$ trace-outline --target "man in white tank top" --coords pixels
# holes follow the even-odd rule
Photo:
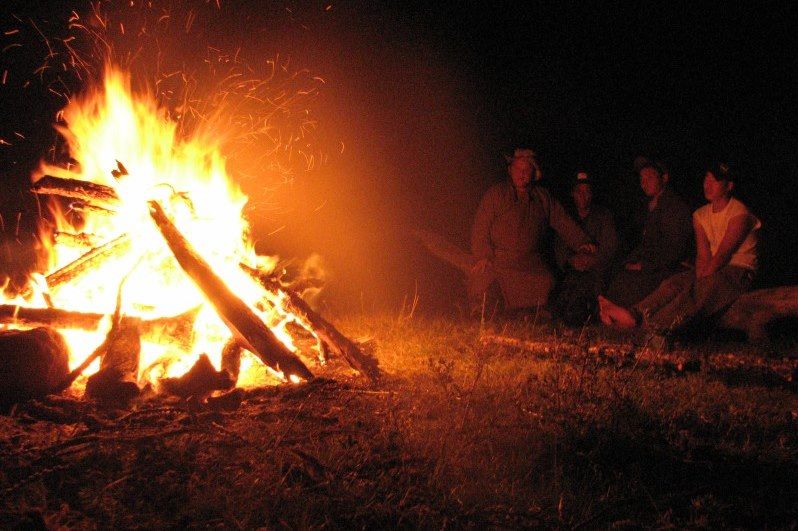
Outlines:
[[[663,281],[655,291],[631,308],[624,308],[603,297],[599,297],[600,317],[605,324],[623,328],[642,326],[661,332],[667,332],[702,318],[710,318],[723,312],[743,293],[748,289],[757,267],[757,232],[761,227],[761,223],[742,202],[732,196],[736,177],[726,164],[716,164],[706,170],[703,183],[704,195],[709,203],[693,212],[693,223],[696,241],[696,269],[676,274]]]

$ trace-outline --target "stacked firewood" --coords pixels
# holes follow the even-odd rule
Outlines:
[[[201,357],[196,366],[179,381],[164,382],[163,388],[176,394],[205,393],[234,385],[243,350],[249,351],[286,380],[308,380],[314,377],[303,361],[279,340],[253,309],[237,296],[213,270],[171,220],[160,202],[151,199],[148,203],[150,217],[159,230],[174,258],[188,277],[194,282],[231,332],[232,337],[223,350],[223,371],[215,371],[205,356]],[[70,375],[63,371],[62,354],[53,355],[53,364],[61,368],[57,378],[48,375],[46,382],[32,391],[18,394],[22,398],[65,389],[95,359],[101,359],[100,371],[92,377],[87,385],[87,394],[99,399],[130,399],[140,392],[137,379],[141,340],[149,336],[180,338],[189,334],[197,312],[191,311],[177,316],[151,320],[133,318],[121,315],[121,286],[115,315],[111,317],[112,326],[104,342]],[[268,307],[278,296],[287,302],[277,312],[294,314],[297,322],[319,341],[321,356],[340,355],[355,369],[372,380],[380,377],[377,362],[312,309],[295,290],[270,275],[242,264],[242,268],[259,281],[264,290],[263,305]],[[53,351],[52,343],[64,345],[55,329],[64,327],[95,330],[110,317],[104,314],[77,312],[53,307],[48,298],[49,308],[31,308],[15,305],[0,305],[0,323],[41,327],[49,332],[35,332],[52,340],[33,348],[45,352]],[[53,289],[69,284],[108,260],[127,253],[132,247],[132,235],[122,234],[108,241],[98,242],[93,235],[58,233],[55,238],[90,247],[79,258],[45,277],[48,288]],[[114,214],[121,202],[113,187],[78,180],[46,176],[34,184],[32,192],[70,198],[73,209]],[[0,362],[14,369],[3,357]],[[19,338],[8,336],[7,340],[12,342]]]

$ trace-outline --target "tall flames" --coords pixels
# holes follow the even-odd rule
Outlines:
[[[155,339],[142,343],[139,379],[157,382],[158,378],[180,376],[205,352],[219,369],[222,348],[232,334],[202,294],[178,265],[149,214],[148,201],[155,200],[164,207],[174,224],[230,289],[261,318],[290,351],[295,349],[285,326],[294,316],[281,310],[281,303],[242,269],[241,263],[263,272],[274,267],[274,259],[256,255],[249,234],[249,226],[241,211],[248,199],[228,176],[220,146],[221,131],[203,131],[185,139],[178,131],[177,121],[158,105],[152,95],[133,93],[129,77],[114,67],[108,67],[103,87],[71,101],[62,111],[60,131],[66,141],[73,165],[66,168],[43,163],[33,181],[46,175],[90,182],[112,187],[119,199],[112,209],[82,208],[78,216],[64,201],[52,206],[58,232],[82,238],[58,238],[46,249],[50,272],[57,271],[99,243],[121,241],[120,250],[72,281],[49,287],[41,278],[32,280],[33,294],[25,305],[51,306],[75,311],[113,314],[121,287],[122,313],[147,320],[198,311],[188,342],[181,347]],[[71,368],[77,365],[103,340],[106,329],[93,332],[62,330],[71,347]],[[242,360],[238,386],[261,384],[266,374],[260,361],[246,354]],[[263,304],[264,297],[271,297],[271,304]]]

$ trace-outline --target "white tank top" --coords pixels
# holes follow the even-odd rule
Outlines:
[[[757,232],[762,226],[761,221],[750,213],[747,207],[736,198],[732,197],[724,208],[718,212],[713,212],[711,203],[699,208],[693,214],[693,218],[698,222],[705,232],[709,241],[711,253],[714,256],[726,232],[730,220],[740,215],[748,215],[754,218],[754,224],[749,233],[729,260],[729,264],[754,270],[758,268],[757,251]]]

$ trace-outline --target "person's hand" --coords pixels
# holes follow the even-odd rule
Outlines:
[[[583,244],[579,246],[578,251],[579,253],[590,254],[594,254],[597,252],[597,248],[596,244],[589,242]]]
[[[482,258],[475,263],[471,268],[471,272],[477,274],[485,273],[488,269],[490,265],[490,260],[487,258]]]
[[[593,268],[595,264],[596,260],[595,255],[591,254],[583,253],[579,253],[572,255],[569,259],[569,264],[576,270],[582,272],[587,271]]]
[[[642,269],[642,264],[639,262],[627,262],[624,266],[626,270],[631,271],[641,271]]]

